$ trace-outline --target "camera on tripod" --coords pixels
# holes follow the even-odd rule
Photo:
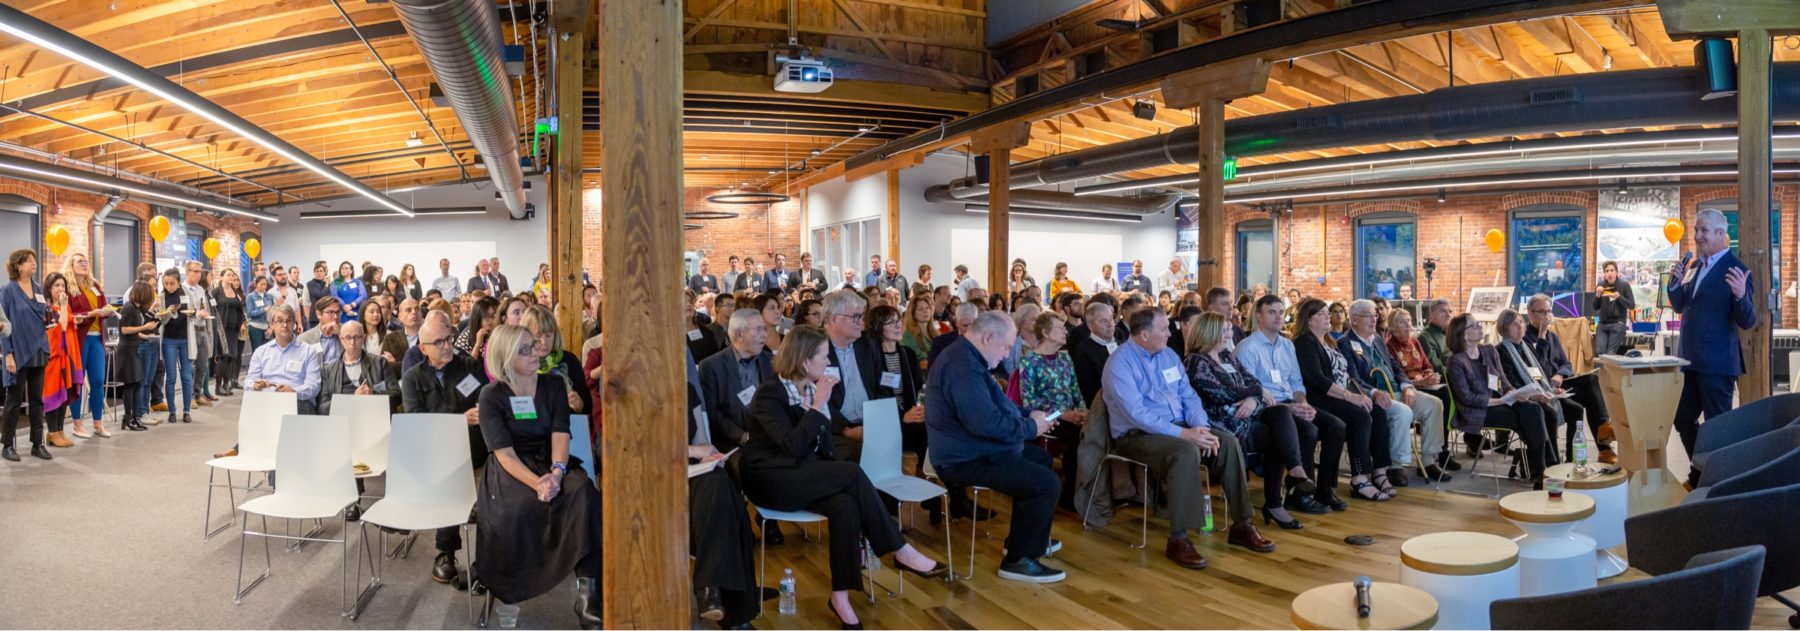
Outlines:
[[[1423,259],[1423,265],[1422,265],[1425,276],[1429,281],[1437,268],[1437,258],[1433,257],[1427,257]]]

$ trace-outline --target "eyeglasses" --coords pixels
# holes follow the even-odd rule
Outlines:
[[[900,321],[897,319],[891,319],[884,321],[880,325],[883,327],[891,326],[900,324]]]
[[[355,341],[361,341],[367,337],[363,335],[339,335],[340,340]]]
[[[431,346],[435,347],[446,348],[450,346],[452,341],[450,337],[448,336],[432,341],[421,341],[418,343],[422,346]]]
[[[1534,315],[1550,314],[1552,310],[1548,309],[1530,309],[1527,313]]]
[[[864,320],[864,313],[856,313],[854,314],[836,314],[836,317],[844,317],[853,321],[860,322]]]

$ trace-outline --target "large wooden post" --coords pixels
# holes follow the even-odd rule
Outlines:
[[[630,333],[605,336],[605,360],[603,448],[605,626],[609,628],[683,628],[691,625],[687,489],[684,466],[687,431],[684,354],[681,323],[682,217],[682,2],[678,0],[605,0],[602,22],[616,27],[603,30],[602,73],[605,184],[604,257],[611,298],[603,306],[609,331]]]
[[[1228,231],[1224,217],[1223,170],[1227,158],[1223,148],[1224,126],[1224,104],[1230,100],[1259,94],[1266,90],[1270,63],[1261,59],[1247,59],[1219,65],[1209,66],[1177,74],[1164,80],[1161,89],[1165,108],[1196,108],[1200,152],[1198,158],[1198,220],[1197,269],[1192,271],[1200,289],[1227,285],[1230,273],[1222,267]]]
[[[555,96],[561,119],[548,184],[549,199],[548,230],[553,299],[560,307],[556,316],[567,348],[579,349],[585,336],[582,323],[583,212],[582,203],[583,79],[586,62],[588,36],[594,24],[591,0],[559,0],[554,9],[556,77]]]
[[[898,261],[900,257],[900,193],[899,170],[891,169],[886,172],[887,206],[885,231],[886,235],[886,258],[891,261]],[[901,268],[900,273],[904,274],[905,270]]]
[[[1009,246],[1010,216],[1010,153],[1013,148],[1024,146],[1029,141],[1029,124],[1024,122],[1008,122],[977,131],[971,140],[971,152],[989,156],[988,232],[989,242],[987,262],[988,270],[987,287],[991,295],[1004,295],[1007,290],[1007,276],[1010,263]]]

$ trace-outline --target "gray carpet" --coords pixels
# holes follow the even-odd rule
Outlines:
[[[428,575],[434,553],[431,533],[422,533],[408,558],[387,561],[386,582],[360,619],[354,622],[338,615],[342,549],[336,544],[308,544],[300,552],[289,552],[273,539],[273,574],[236,606],[232,603],[240,538],[234,526],[202,544],[202,520],[210,455],[235,443],[238,397],[225,397],[219,407],[195,409],[193,424],[155,426],[144,432],[126,432],[109,423],[115,437],[80,440],[73,448],[53,449],[55,460],[48,462],[29,457],[26,427],[18,432],[22,463],[0,462],[0,577],[0,628],[317,629],[469,629],[467,593],[433,582]],[[521,605],[519,629],[575,628],[573,578],[559,589]],[[261,539],[251,539],[244,574],[252,578],[262,566]],[[229,512],[222,489],[214,501],[214,525],[223,524]],[[360,553],[360,529],[352,522],[352,555]],[[338,538],[341,533],[337,522],[328,522],[323,537]],[[380,496],[383,483],[371,480],[366,494]],[[281,531],[281,521],[269,520],[271,530]]]

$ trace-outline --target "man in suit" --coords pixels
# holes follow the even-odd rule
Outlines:
[[[800,257],[800,268],[788,277],[788,291],[797,291],[805,289],[824,290],[828,282],[823,275],[822,271],[812,267],[812,258],[810,253],[802,253]]]
[[[1096,394],[1100,391],[1104,375],[1105,366],[1112,353],[1118,349],[1118,342],[1110,335],[1095,336],[1091,331],[1116,331],[1113,306],[1105,302],[1096,300],[1088,303],[1083,315],[1084,325],[1074,330],[1080,337],[1070,337],[1068,343],[1083,401],[1092,403]]]
[[[830,397],[831,427],[835,452],[839,458],[851,462],[859,462],[862,440],[863,404],[871,399],[881,375],[875,350],[869,341],[862,338],[863,320],[867,308],[865,300],[854,291],[835,291],[826,295],[823,302],[824,329],[829,339],[827,374],[838,379]]]
[[[1376,462],[1387,461],[1390,465],[1386,478],[1395,486],[1407,486],[1407,471],[1412,465],[1411,432],[1416,420],[1422,436],[1421,452],[1428,465],[1424,472],[1426,479],[1444,481],[1450,479],[1436,464],[1444,442],[1443,403],[1435,397],[1421,395],[1392,357],[1377,331],[1378,311],[1374,302],[1366,299],[1353,301],[1349,309],[1349,331],[1338,341],[1338,349],[1347,362],[1346,371],[1371,394],[1373,403],[1385,413],[1374,421],[1388,423],[1388,458],[1375,458]],[[1371,443],[1372,453],[1385,447]]]
[[[426,359],[406,371],[401,380],[402,409],[406,413],[438,413],[463,415],[468,425],[470,457],[473,466],[478,472],[488,459],[485,442],[480,431],[477,399],[482,386],[488,382],[486,372],[478,361],[455,350],[453,343],[455,333],[444,314],[434,312],[429,314],[420,330],[418,347]],[[458,590],[465,589],[467,583],[457,568],[454,555],[462,546],[459,528],[451,527],[436,531],[436,555],[431,572],[432,579],[439,583],[453,584]]]
[[[794,275],[786,266],[786,256],[777,252],[774,256],[774,266],[764,274],[764,287],[771,291],[787,291],[790,283],[790,277]]]
[[[467,292],[471,292],[479,290],[485,291],[492,296],[497,293],[490,283],[490,271],[489,262],[485,259],[479,259],[476,266],[475,274],[469,279],[467,287]]]
[[[491,289],[491,293],[510,293],[510,286],[507,277],[502,273],[500,259],[496,256],[490,259],[490,272],[492,276],[489,280],[489,284]]]
[[[330,415],[333,397],[340,394],[385,395],[396,401],[399,397],[398,383],[389,373],[385,359],[379,355],[364,352],[366,345],[366,337],[361,322],[351,321],[340,326],[338,337],[342,351],[340,356],[322,368],[320,387],[315,408],[320,415]]]
[[[775,376],[771,354],[764,348],[767,337],[766,325],[758,311],[747,309],[734,312],[729,319],[730,350],[717,353],[699,363],[698,370],[702,407],[711,430],[712,443],[728,451],[744,443],[747,437],[744,427],[744,414],[757,386]]]
[[[1681,315],[1679,356],[1691,362],[1681,369],[1686,377],[1673,422],[1690,459],[1696,444],[1700,415],[1709,419],[1730,410],[1737,379],[1745,371],[1737,330],[1754,328],[1757,318],[1753,300],[1755,292],[1750,270],[1728,250],[1727,222],[1720,211],[1709,209],[1696,213],[1694,238],[1696,252],[1685,256],[1672,275],[1667,289],[1671,308]],[[1698,468],[1690,467],[1688,485],[1697,485],[1700,473]]]

